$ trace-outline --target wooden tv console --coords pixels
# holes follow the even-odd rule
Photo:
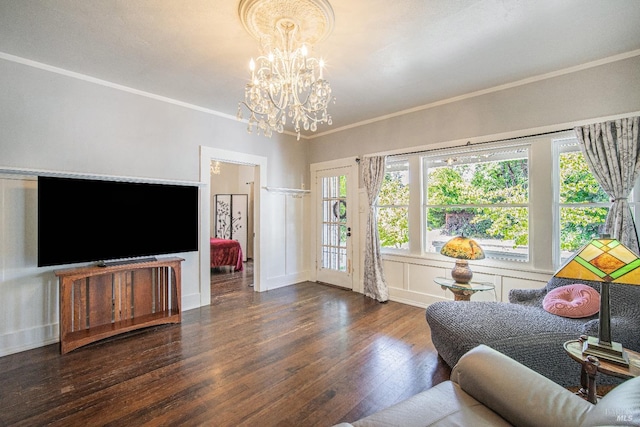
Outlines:
[[[92,266],[54,271],[59,280],[59,318],[61,353],[64,354],[81,346],[115,335],[150,326],[181,322],[181,263],[183,259],[174,257],[149,261],[102,267]]]

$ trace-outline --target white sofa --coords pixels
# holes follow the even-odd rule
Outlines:
[[[640,377],[629,380],[616,387],[604,396],[596,406],[592,404],[543,376],[493,349],[481,344],[464,355],[452,370],[451,379],[395,405],[353,423],[341,423],[338,427],[380,427],[400,426],[404,427],[433,426],[537,426],[543,427],[556,426],[640,426]],[[576,385],[580,381],[577,374]]]

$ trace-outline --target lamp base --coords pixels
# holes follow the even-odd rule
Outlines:
[[[455,264],[451,272],[451,276],[457,283],[464,284],[468,284],[471,280],[473,276],[473,273],[468,264],[467,260],[463,260],[457,259]]]
[[[598,338],[589,336],[588,338],[584,343],[582,352],[583,356],[591,355],[603,360],[620,365],[625,367],[629,367],[629,359],[628,355],[624,350],[621,344],[616,342],[612,342],[608,344],[601,343]]]

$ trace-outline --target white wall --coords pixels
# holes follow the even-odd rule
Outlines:
[[[631,58],[497,91],[446,103],[440,103],[424,110],[321,136],[309,141],[309,163],[313,163],[389,151],[411,151],[416,148],[441,144],[492,139],[501,135],[522,136],[542,130],[560,130],[578,123],[598,118],[640,111],[640,55]],[[437,84],[437,82],[425,82],[425,84]]]
[[[111,87],[106,82],[100,84],[66,75],[62,70],[49,70],[0,59],[0,170],[39,170],[109,176],[196,182],[200,182],[200,146],[213,147],[266,157],[269,163],[267,186],[300,188],[300,176],[307,176],[306,146],[287,135],[275,135],[270,139],[246,133],[246,124],[210,113]],[[37,248],[35,193],[35,181],[28,177],[24,179],[1,179],[3,198],[0,213],[0,230],[2,234],[2,246],[0,254],[0,300],[4,308],[0,325],[0,356],[58,341],[57,312],[58,297],[54,268],[37,268],[35,255]],[[208,292],[209,284],[200,284],[200,253],[181,254],[186,260],[183,266],[183,309],[187,310],[200,305],[202,288]],[[263,259],[266,266],[274,259],[285,257],[288,251],[282,246],[276,246]],[[206,203],[210,195],[201,192],[201,203]],[[302,222],[302,217],[289,219]]]

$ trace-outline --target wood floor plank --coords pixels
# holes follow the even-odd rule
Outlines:
[[[184,312],[182,324],[154,327],[118,336],[60,355],[58,345],[52,345],[0,358],[0,425],[146,425],[285,426],[289,425],[328,426],[344,421],[353,421],[397,402],[447,379],[450,373],[433,348],[423,309],[393,302],[382,304],[351,291],[309,282],[261,293],[252,292],[250,264],[246,272],[222,272],[212,275],[212,305]]]

